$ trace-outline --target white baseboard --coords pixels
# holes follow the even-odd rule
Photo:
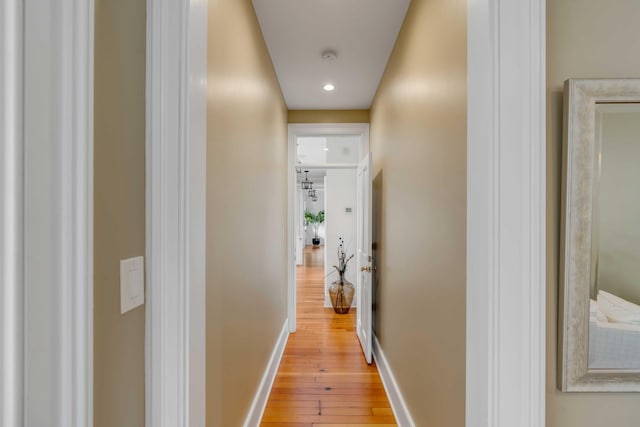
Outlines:
[[[285,321],[262,378],[251,406],[244,423],[244,427],[258,427],[261,421],[277,372],[289,336],[288,327],[288,319]]]
[[[327,308],[332,308],[331,300],[330,299],[329,295],[325,295],[324,307]]]
[[[373,356],[379,371],[383,384],[391,405],[397,423],[399,427],[416,427],[414,423],[399,389],[397,383],[378,341],[377,337],[373,334]]]

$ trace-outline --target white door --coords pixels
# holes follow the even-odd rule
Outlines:
[[[371,170],[371,153],[369,153],[358,166],[357,187],[358,206],[357,213],[357,270],[358,274],[357,283],[357,294],[356,298],[357,304],[357,334],[361,344],[366,361],[370,364],[372,360],[372,269],[371,265],[372,257],[372,246],[371,241],[372,233]]]
[[[306,208],[306,202],[304,198],[302,189],[296,192],[296,210],[297,208],[296,217],[296,223],[295,227],[296,231],[296,265],[303,265],[303,252],[305,243],[304,240],[305,229],[304,228],[304,212]]]

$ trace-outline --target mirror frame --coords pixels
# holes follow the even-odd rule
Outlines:
[[[594,169],[596,149],[595,124],[595,108],[597,103],[640,103],[640,78],[623,79],[570,79],[565,82],[564,99],[563,164],[562,187],[560,285],[558,307],[558,387],[564,392],[640,392],[640,370],[588,369],[591,278],[593,201],[595,196],[595,173]]]

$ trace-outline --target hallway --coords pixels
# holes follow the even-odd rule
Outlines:
[[[323,308],[324,295],[323,288],[323,249],[306,246],[304,254],[304,265],[297,267],[297,332],[290,335],[263,417],[261,427],[379,426],[395,426],[395,420],[375,363],[369,366],[365,362],[355,330],[356,317],[354,308],[346,315],[336,315],[331,308]]]

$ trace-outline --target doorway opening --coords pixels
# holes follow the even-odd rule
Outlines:
[[[324,265],[327,235],[326,230],[326,194],[325,189],[326,169],[305,168],[297,167],[296,173],[295,226],[295,236],[296,266],[302,266],[307,265],[306,259],[309,254],[314,254],[314,263]],[[302,148],[298,146],[298,154]],[[324,255],[319,258],[319,254]]]
[[[371,210],[370,197],[368,124],[301,124],[289,126],[289,151],[288,164],[289,200],[288,223],[289,227],[288,308],[289,332],[296,332],[296,278],[307,259],[323,272],[323,276],[319,277],[324,307],[332,307],[328,292],[330,284],[338,278],[334,265],[338,265],[338,250],[341,242],[347,257],[354,255],[345,273],[345,279],[355,285],[355,298],[351,307],[358,307],[356,327],[367,363],[371,363],[371,302],[370,257],[361,255],[370,253],[370,222]]]
[[[322,268],[324,278],[321,284],[324,288],[323,307],[332,307],[328,291],[331,284],[339,278],[339,274],[334,266],[339,266],[338,251],[340,247],[349,261],[343,278],[350,283],[356,284],[355,260],[348,257],[355,255],[356,245],[358,212],[357,201],[357,164],[360,158],[361,142],[361,135],[343,135],[338,136],[297,137],[295,166],[296,174],[294,233],[296,256],[296,266],[304,267],[309,256],[313,253],[313,262]]]
[[[290,125],[289,150],[289,289],[289,325],[292,333],[288,338],[261,421],[262,426],[281,425],[294,421],[303,423],[342,424],[354,422],[378,425],[395,425],[396,421],[381,377],[371,355],[371,280],[370,251],[371,241],[370,166],[367,125]],[[332,265],[338,264],[339,244],[349,260],[344,278],[354,284],[356,297],[347,313],[340,314],[333,310],[329,294],[329,285],[340,278]]]

